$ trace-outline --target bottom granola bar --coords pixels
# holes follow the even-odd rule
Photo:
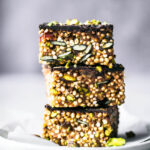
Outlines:
[[[78,107],[76,108],[52,108],[51,106],[47,105],[46,104],[45,109],[43,131],[43,137],[56,143],[63,146],[85,147],[104,147],[110,137],[116,137],[118,128],[119,118],[118,107],[116,106],[105,108],[82,108],[82,109]]]

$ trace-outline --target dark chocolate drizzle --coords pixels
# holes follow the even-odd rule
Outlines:
[[[57,67],[49,65],[43,65],[44,68],[51,69],[52,71],[55,70],[59,70],[63,71],[64,69],[64,71],[72,69],[73,70],[77,70],[82,69],[86,70],[87,69],[93,70],[97,69],[95,67],[97,66],[89,66],[81,65],[83,66],[79,65],[76,67],[78,68],[76,68],[72,66],[70,66],[70,67],[66,69],[65,66],[57,66]],[[124,68],[122,64],[114,64],[113,68],[111,68],[111,69],[106,66],[101,66],[102,68],[102,72],[98,74],[103,74],[105,72],[111,72],[120,71],[124,71]]]
[[[53,110],[51,111],[56,110],[64,111],[77,112],[84,112],[82,113],[87,112],[108,112],[108,113],[112,111],[113,110],[119,108],[116,106],[108,106],[94,107],[52,107],[48,104],[46,104],[45,107],[46,108],[49,110]]]
[[[42,29],[46,30],[44,29],[50,29],[54,31],[71,31],[69,32],[74,31],[89,32],[94,31],[98,31],[103,28],[106,29],[113,30],[113,26],[112,24],[102,25],[103,24],[97,25],[83,25],[85,24],[81,25],[65,25],[67,24],[63,25],[58,24],[56,25],[50,26],[46,25],[49,23],[42,23],[44,24],[40,24],[39,27],[40,31]]]

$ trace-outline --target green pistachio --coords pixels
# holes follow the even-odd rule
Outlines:
[[[102,67],[100,66],[96,66],[96,70],[99,72],[102,72]]]
[[[71,20],[69,18],[67,21],[66,19],[66,24],[69,25],[71,24]]]
[[[67,20],[66,23],[68,25],[79,25],[80,23],[77,19],[73,19],[71,20]]]
[[[52,119],[53,118],[57,116],[57,112],[52,112],[51,115]]]
[[[71,76],[67,74],[66,73],[63,77],[63,79],[64,79],[68,81],[76,81],[76,78]]]
[[[89,92],[88,91],[88,89],[86,88],[82,88],[82,91],[85,93]]]
[[[73,95],[67,95],[67,97],[66,97],[68,101],[74,101],[75,99]]]
[[[116,63],[115,59],[112,59],[112,63],[115,64],[116,64]]]
[[[49,91],[55,95],[59,94],[58,93],[55,89],[52,89]]]
[[[109,147],[114,146],[120,146],[125,145],[126,141],[125,139],[121,138],[111,138],[107,141],[107,145],[105,145]]]
[[[46,137],[43,139],[50,140],[50,138]]]
[[[68,69],[69,68],[70,60],[66,63],[65,68]]]
[[[47,24],[49,26],[57,25],[59,23],[57,21],[53,21]]]
[[[91,96],[90,95],[90,92],[89,92],[84,95],[87,97]]]
[[[50,42],[46,42],[46,46],[49,47],[50,47]]]
[[[93,113],[91,113],[89,114],[90,118],[93,118],[94,114],[93,116]]]
[[[86,88],[78,88],[78,90],[81,94],[81,92],[84,93],[82,92],[87,93],[88,91],[88,89]]]
[[[96,25],[98,25],[102,23],[98,20],[93,19],[92,21],[91,19],[91,24]]]
[[[84,25],[85,24],[86,25],[90,25],[91,23],[89,20],[85,21]]]
[[[105,135],[108,136],[112,133],[112,129],[113,128],[109,127],[105,130]]]
[[[71,128],[70,125],[67,129],[67,132],[69,132]]]

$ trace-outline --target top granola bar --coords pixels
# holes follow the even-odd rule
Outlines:
[[[60,23],[53,21],[55,22],[41,24],[39,27],[40,31],[39,30],[40,38],[40,53],[39,55],[40,59],[40,63],[44,64],[57,65],[91,65],[104,65],[110,67],[108,68],[112,68],[114,63],[115,63],[114,58],[115,58],[113,46],[114,41],[113,40],[113,25],[104,23],[100,23],[102,22],[95,20],[85,22],[87,23],[82,24],[75,19],[71,20],[68,20],[65,25]]]

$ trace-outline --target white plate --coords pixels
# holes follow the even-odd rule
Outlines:
[[[35,136],[32,134],[41,134],[42,124],[43,120],[36,116],[26,115],[26,117],[22,117],[22,119],[15,121],[15,120],[8,123],[0,129],[0,150],[9,149],[14,149],[25,150],[29,149],[34,150],[41,150],[39,149],[45,150],[49,150],[51,149],[56,150],[60,150],[73,149],[75,150],[80,148],[71,148],[63,146],[59,146],[54,143],[51,142]],[[119,136],[124,137],[126,131],[133,131],[137,134],[135,138],[127,139],[127,141],[126,145],[118,147],[113,147],[99,148],[101,147],[94,148],[90,148],[80,147],[81,150],[93,149],[94,150],[127,150],[134,149],[139,150],[146,149],[150,148],[150,141],[147,139],[150,139],[150,127],[148,123],[142,121],[128,113],[123,109],[121,108],[120,124],[119,131]],[[43,115],[41,114],[40,118]]]

